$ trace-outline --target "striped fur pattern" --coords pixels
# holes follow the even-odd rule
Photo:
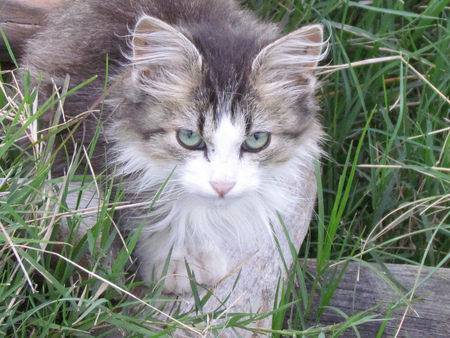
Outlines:
[[[29,42],[22,63],[31,70],[32,77],[37,85],[40,71],[44,71],[40,96],[44,101],[70,74],[73,87],[95,75],[99,78],[78,91],[65,101],[65,115],[72,117],[84,112],[102,95],[106,72],[105,65],[106,53],[110,64],[108,82],[117,84],[116,88],[107,95],[103,112],[96,110],[88,117],[83,129],[75,133],[75,142],[89,144],[99,121],[103,126],[92,161],[98,173],[108,169],[121,184],[125,200],[135,203],[150,202],[167,179],[171,176],[159,200],[149,213],[147,205],[130,208],[118,214],[119,225],[126,234],[144,225],[134,254],[139,260],[139,275],[147,281],[160,275],[169,251],[173,249],[165,286],[166,291],[181,294],[190,293],[190,286],[185,267],[187,261],[199,283],[212,287],[235,266],[223,249],[234,246],[236,251],[256,246],[260,240],[272,236],[271,223],[278,221],[278,212],[283,216],[301,212],[295,209],[300,197],[292,193],[288,183],[302,178],[302,166],[321,154],[319,143],[323,134],[317,115],[315,70],[324,53],[322,25],[307,26],[282,37],[275,25],[262,22],[230,0],[77,0],[67,2],[61,9],[50,16],[44,29]],[[182,132],[199,137],[200,142],[196,149],[189,149],[179,140]],[[248,147],[249,138],[254,141],[266,136],[268,140],[264,146],[255,150]]]

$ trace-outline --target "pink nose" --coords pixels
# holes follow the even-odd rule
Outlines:
[[[235,186],[236,182],[220,181],[210,181],[210,183],[214,190],[218,193],[219,197],[221,197],[223,198],[225,194],[226,194]]]

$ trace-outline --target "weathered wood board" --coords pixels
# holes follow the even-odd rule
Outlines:
[[[413,308],[409,308],[404,317],[406,309],[405,303],[398,294],[380,274],[387,275],[377,264],[371,264],[371,268],[351,261],[329,305],[339,309],[349,316],[353,315],[379,305],[371,314],[381,314],[376,318],[381,319],[386,318],[386,312],[390,303],[395,304],[399,301],[401,305],[397,308],[393,309],[387,322],[382,337],[393,337],[398,333],[397,337],[450,337],[450,269],[422,268],[410,265],[386,264],[386,267],[398,283],[396,287],[401,290],[406,299],[410,299],[409,291],[415,289],[413,298],[410,304]],[[361,337],[376,337],[384,321],[374,321],[356,326]],[[320,325],[328,325],[345,321],[344,317],[332,309],[326,309],[320,321]],[[314,274],[316,270],[316,260],[307,260],[307,270]],[[357,337],[356,332],[349,331],[343,336],[348,337]],[[315,301],[317,306],[318,294]],[[373,270],[377,270],[378,274]]]
[[[23,42],[34,34],[42,23],[48,10],[53,8],[62,0],[0,0],[0,26],[6,36],[15,56],[19,56]],[[4,39],[0,35],[0,61],[10,61],[9,53],[8,53]]]

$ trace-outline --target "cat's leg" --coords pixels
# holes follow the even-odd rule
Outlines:
[[[191,283],[186,267],[186,263],[191,273],[195,278],[195,283],[203,286],[209,288],[216,286],[221,279],[227,274],[227,257],[220,249],[214,248],[210,248],[199,250],[195,253],[191,253],[183,247],[179,249],[174,249],[165,276],[161,276],[166,262],[165,260],[153,262],[148,261],[144,263],[141,258],[140,267],[140,276],[145,280],[152,280],[152,277],[161,278],[160,283],[164,282],[164,291],[177,294],[192,294]]]

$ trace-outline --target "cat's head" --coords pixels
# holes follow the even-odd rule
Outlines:
[[[153,191],[175,169],[172,179],[174,190],[181,196],[204,199],[206,204],[225,205],[241,198],[270,195],[273,185],[287,175],[302,175],[297,169],[320,152],[318,145],[322,131],[316,115],[315,89],[316,85],[315,72],[318,61],[324,58],[322,25],[307,26],[282,37],[277,37],[271,25],[267,27],[267,31],[245,32],[243,28],[220,27],[205,29],[199,26],[185,27],[173,27],[155,18],[143,16],[134,28],[130,59],[132,72],[126,83],[127,89],[120,100],[122,106],[110,130],[110,135],[115,141],[114,151],[119,165],[119,173],[127,174],[136,190]]]

